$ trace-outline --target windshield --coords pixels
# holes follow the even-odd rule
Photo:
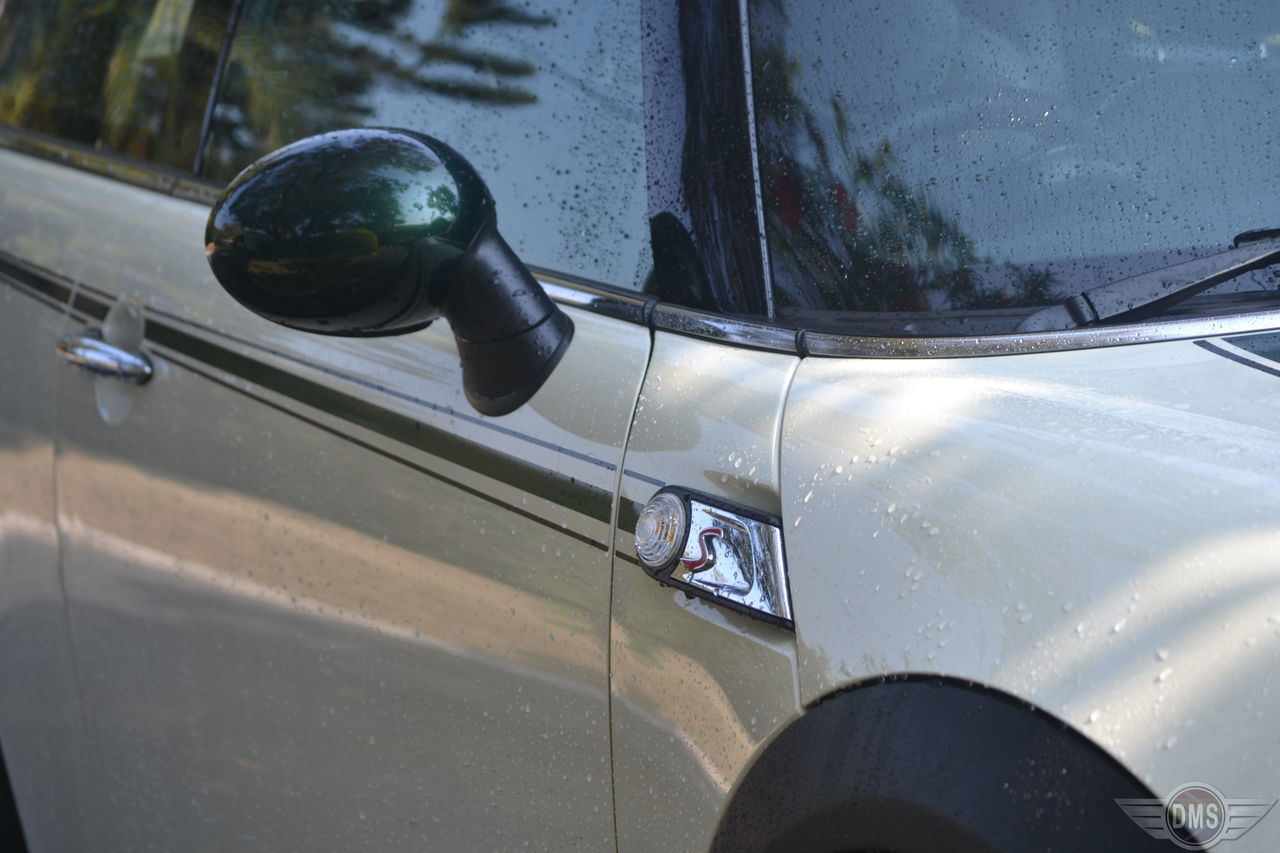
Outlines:
[[[1189,4],[1143,0],[1121,4],[1056,0],[898,0],[885,4],[821,0],[754,0],[750,5],[752,68],[763,200],[777,315],[786,322],[865,334],[983,334],[1013,330],[1030,311],[1102,283],[1225,249],[1240,231],[1280,226],[1280,145],[1273,144],[1280,64],[1280,8],[1272,4]],[[1280,287],[1280,272],[1253,272],[1186,303],[1185,312],[1259,305],[1252,293]]]

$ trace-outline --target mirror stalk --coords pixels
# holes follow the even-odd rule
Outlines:
[[[496,229],[494,217],[487,218],[453,272],[451,291],[441,309],[454,333],[462,366],[464,392],[472,406],[484,415],[505,415],[526,402],[548,377],[568,347],[573,333],[573,322],[553,303]]]

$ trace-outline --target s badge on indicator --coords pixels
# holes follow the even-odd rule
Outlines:
[[[642,511],[636,529],[636,549],[642,566],[653,578],[738,611],[786,628],[793,628],[780,522],[770,515],[705,494],[678,487],[665,487],[653,496]]]

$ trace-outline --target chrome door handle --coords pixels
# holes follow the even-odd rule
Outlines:
[[[146,355],[140,352],[134,353],[107,343],[102,338],[101,332],[95,329],[85,329],[62,338],[58,344],[58,353],[70,362],[100,375],[109,376],[136,384],[143,384],[151,379],[153,371],[152,364]]]

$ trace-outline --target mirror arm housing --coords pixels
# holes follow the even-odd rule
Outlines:
[[[472,407],[487,416],[507,415],[533,397],[567,351],[574,332],[573,322],[549,297],[498,231],[494,199],[475,168],[448,145],[422,133],[392,128],[338,130],[303,139],[264,156],[240,173],[224,190],[210,212],[205,234],[205,253],[216,279],[236,301],[274,323],[314,334],[363,337],[395,335],[418,331],[443,314],[451,325],[461,362],[463,391]]]
[[[510,413],[530,399],[558,364],[572,338],[574,325],[568,316],[553,302],[497,230],[494,216],[487,218],[461,258],[457,260],[442,287],[431,281],[427,286],[454,333],[462,367],[463,389],[470,404],[482,414],[496,416]]]

